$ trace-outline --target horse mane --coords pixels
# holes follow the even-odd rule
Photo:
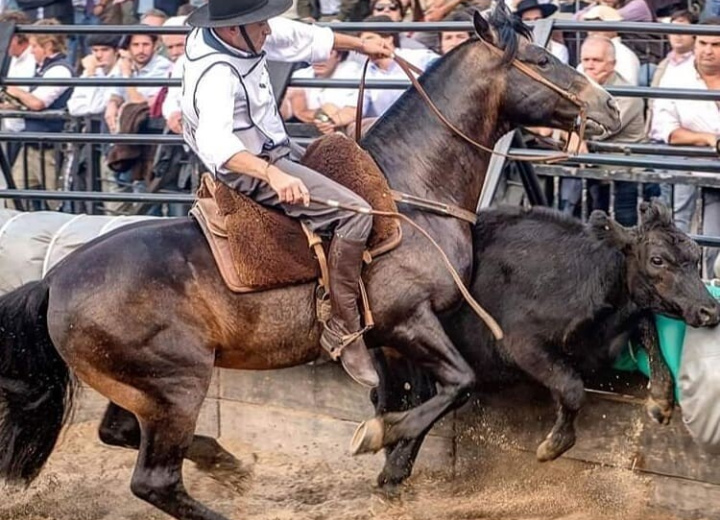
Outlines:
[[[499,48],[504,50],[503,63],[507,64],[516,58],[519,47],[518,35],[526,38],[532,41],[532,32],[530,28],[524,24],[520,17],[510,12],[506,2],[500,0],[492,10],[488,18],[488,22],[493,29],[495,29],[497,36],[497,40],[496,44]]]

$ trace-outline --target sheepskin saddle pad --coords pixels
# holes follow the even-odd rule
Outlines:
[[[254,292],[317,280],[321,274],[326,274],[325,253],[328,244],[323,244],[319,238],[304,228],[298,220],[287,217],[282,211],[260,205],[248,197],[213,179],[207,172],[203,177],[191,215],[196,219],[208,241],[225,283],[234,292]],[[318,139],[310,145],[301,162],[357,193],[375,209],[383,211],[397,211],[387,180],[369,154],[348,138],[340,134],[333,134]],[[369,260],[396,247],[401,241],[400,225],[396,219],[375,216],[365,259]]]

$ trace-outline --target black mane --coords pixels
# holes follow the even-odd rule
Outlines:
[[[516,58],[519,46],[518,43],[518,35],[525,37],[532,41],[532,32],[530,28],[523,23],[519,16],[517,16],[510,12],[504,1],[499,1],[491,12],[488,22],[496,32],[498,40],[496,45],[505,51],[503,59],[504,63],[508,63]]]

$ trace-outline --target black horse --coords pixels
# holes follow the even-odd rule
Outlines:
[[[53,448],[62,425],[72,379],[69,371],[138,419],[134,428],[113,430],[112,416],[120,411],[111,407],[102,438],[110,442],[140,449],[131,484],[133,493],[178,519],[217,520],[222,518],[189,496],[183,485],[181,467],[185,457],[221,478],[241,469],[238,462],[212,439],[194,435],[195,424],[215,366],[242,369],[273,369],[303,364],[320,356],[319,330],[314,311],[314,285],[308,284],[249,294],[234,294],[225,287],[199,227],[188,218],[128,226],[92,242],[65,258],[44,280],[29,284],[0,299],[0,396],[4,411],[0,428],[0,476],[10,480],[30,480],[37,475]],[[476,37],[447,55],[422,77],[422,84],[441,112],[465,134],[491,146],[498,137],[517,125],[572,126],[584,106],[589,133],[618,130],[620,113],[609,94],[541,48],[530,43],[528,30],[501,5],[488,22],[478,14],[475,18]],[[410,227],[404,227],[402,245],[369,265],[364,275],[377,326],[367,338],[370,347],[392,344],[417,365],[429,370],[441,388],[436,396],[417,408],[392,417],[384,436],[372,435],[372,449],[423,436],[439,418],[464,401],[474,384],[474,373],[444,332],[439,317],[459,308],[461,295],[437,253],[428,249],[426,239]],[[440,123],[416,90],[411,88],[372,129],[363,142],[396,190],[474,210],[483,184],[489,155],[472,147]],[[439,243],[467,284],[472,270],[471,226],[466,222],[416,210],[406,213]]]

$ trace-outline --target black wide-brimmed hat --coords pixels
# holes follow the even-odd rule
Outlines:
[[[538,9],[541,11],[543,18],[547,18],[556,12],[558,8],[555,4],[551,3],[539,3],[538,0],[521,0],[518,4],[515,12],[518,16],[522,16],[522,13],[534,9]]]
[[[288,10],[292,5],[292,0],[210,0],[207,4],[200,7],[190,14],[187,20],[187,24],[196,27],[216,27],[239,26],[260,22],[279,15]]]

